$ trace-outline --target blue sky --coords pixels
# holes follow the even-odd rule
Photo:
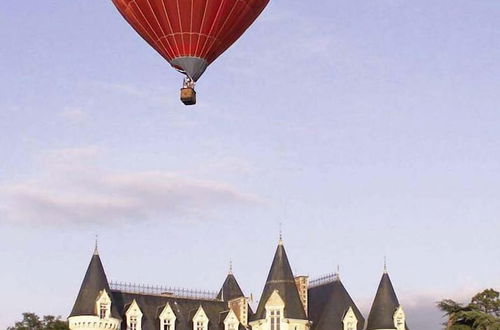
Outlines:
[[[386,255],[394,284],[413,329],[438,329],[440,320],[433,302],[446,297],[461,299],[485,287],[500,287],[500,220],[500,81],[500,3],[495,0],[349,1],[272,1],[254,27],[206,71],[197,87],[199,106],[187,109],[177,100],[181,78],[131,30],[108,1],[58,0],[49,2],[5,0],[0,3],[0,247],[0,289],[4,303],[0,317],[0,327],[6,328],[25,311],[68,316],[93,249],[94,234],[99,234],[102,259],[110,279],[216,290],[221,285],[232,257],[236,276],[247,294],[260,295],[277,241],[279,224],[283,223],[285,244],[295,272],[313,277],[334,271],[340,263],[342,280],[357,303],[366,311],[373,299]]]

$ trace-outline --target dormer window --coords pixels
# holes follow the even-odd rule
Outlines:
[[[104,303],[101,303],[99,309],[99,318],[103,319],[106,318],[108,307],[108,305]]]
[[[168,303],[167,304],[163,309],[159,317],[160,321],[160,330],[175,330],[175,328],[176,316],[171,307]]]
[[[358,321],[356,316],[351,306],[349,308],[345,315],[343,319],[343,329],[346,330],[356,330]]]
[[[208,324],[209,320],[202,306],[200,306],[197,311],[192,320],[193,322],[193,330],[208,330]]]
[[[230,309],[228,314],[227,315],[224,320],[225,330],[237,330],[240,322],[233,309]]]
[[[266,312],[266,318],[269,323],[269,330],[281,330],[281,325],[285,304],[278,291],[279,290],[275,290],[271,295],[267,301],[265,306]]]
[[[163,321],[162,330],[172,330],[171,327],[171,320],[169,319],[164,319]]]
[[[141,330],[141,322],[143,314],[140,308],[135,299],[134,299],[130,306],[128,308],[125,314],[126,315],[127,329],[130,330]]]
[[[105,319],[110,318],[111,306],[111,300],[109,296],[106,291],[107,290],[104,290],[100,291],[95,305],[96,315],[101,319]]]
[[[138,330],[137,327],[138,323],[137,316],[130,316],[129,321],[129,329],[132,330]]]
[[[270,310],[270,318],[271,330],[280,330],[281,318],[281,311],[278,309],[274,309]]]
[[[399,306],[394,314],[393,318],[394,320],[394,325],[397,330],[405,330],[405,314],[401,306]]]
[[[355,328],[355,324],[352,322],[347,322],[346,325],[345,330],[356,330]]]

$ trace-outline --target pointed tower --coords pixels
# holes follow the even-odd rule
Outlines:
[[[249,304],[248,298],[245,297],[235,277],[232,272],[232,262],[228,274],[216,298],[223,301],[227,302],[229,309],[233,312],[244,327],[247,327],[248,323],[249,315],[251,314],[251,310]]]
[[[314,330],[360,330],[364,329],[365,320],[358,308],[342,283],[338,275],[335,280],[332,282],[316,286],[309,289],[309,295],[311,304],[310,309],[310,314]]]
[[[96,247],[85,275],[78,295],[70,315],[68,319],[69,323],[70,329],[96,329],[120,329],[121,318],[114,303],[113,304],[112,296],[108,281],[98,252]]]
[[[230,267],[230,268],[227,276],[216,298],[224,301],[228,301],[232,300],[236,298],[245,297],[232,271],[232,261]]]
[[[385,269],[378,287],[376,295],[370,311],[367,323],[367,330],[379,330],[384,329],[399,330],[403,330],[407,329],[404,312],[400,305],[389,276],[386,269]]]
[[[281,239],[280,239],[258,306],[257,310],[250,324],[254,330],[265,329],[276,330],[285,329],[284,324],[287,324],[288,329],[303,330],[309,328],[309,322],[306,315],[286,253]]]

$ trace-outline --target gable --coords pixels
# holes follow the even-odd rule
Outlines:
[[[270,308],[271,307],[278,307],[282,308],[285,307],[285,304],[278,291],[279,290],[274,290],[273,292],[267,301],[265,305],[266,309]]]
[[[200,321],[207,321],[209,320],[207,315],[204,310],[202,306],[200,305],[196,313],[193,318],[193,322]]]
[[[175,320],[176,318],[175,312],[174,312],[169,303],[167,303],[163,309],[159,316],[159,319],[166,319]]]
[[[124,314],[128,317],[131,316],[135,316],[142,317],[143,314],[136,300],[134,299],[127,309],[126,313]]]
[[[240,324],[238,323],[240,323],[238,318],[234,312],[233,310],[229,310],[229,311],[226,316],[223,323],[226,325],[232,323]]]

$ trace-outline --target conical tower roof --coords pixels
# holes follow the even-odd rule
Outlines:
[[[284,314],[284,318],[301,319],[307,319],[295,282],[293,274],[283,245],[280,239],[280,242],[275,253],[273,261],[259,303],[254,319],[265,319],[265,305],[268,300],[274,291],[276,290],[285,303]]]
[[[244,297],[244,295],[234,275],[230,272],[227,276],[216,298],[225,301],[229,301],[236,298],[243,297]]]
[[[351,307],[358,321],[357,325],[357,329],[363,329],[365,321],[364,318],[339,278],[338,277],[335,281],[310,290],[311,295],[310,298],[311,304],[315,298],[316,300],[316,295],[322,295],[326,297],[326,302],[318,320],[312,320],[315,323],[314,330],[344,330],[343,321],[346,314]],[[322,300],[319,296],[317,300]]]
[[[111,300],[112,296],[108,281],[99,255],[96,248],[88,267],[75,303],[70,315],[71,316],[96,315],[96,310],[95,306],[98,296],[102,290],[106,290]],[[114,303],[112,301],[111,306],[111,316],[117,319],[121,319]]]
[[[394,314],[400,305],[389,276],[385,271],[382,277],[373,303],[369,315],[367,325],[367,330],[386,329],[396,329],[394,325]]]

